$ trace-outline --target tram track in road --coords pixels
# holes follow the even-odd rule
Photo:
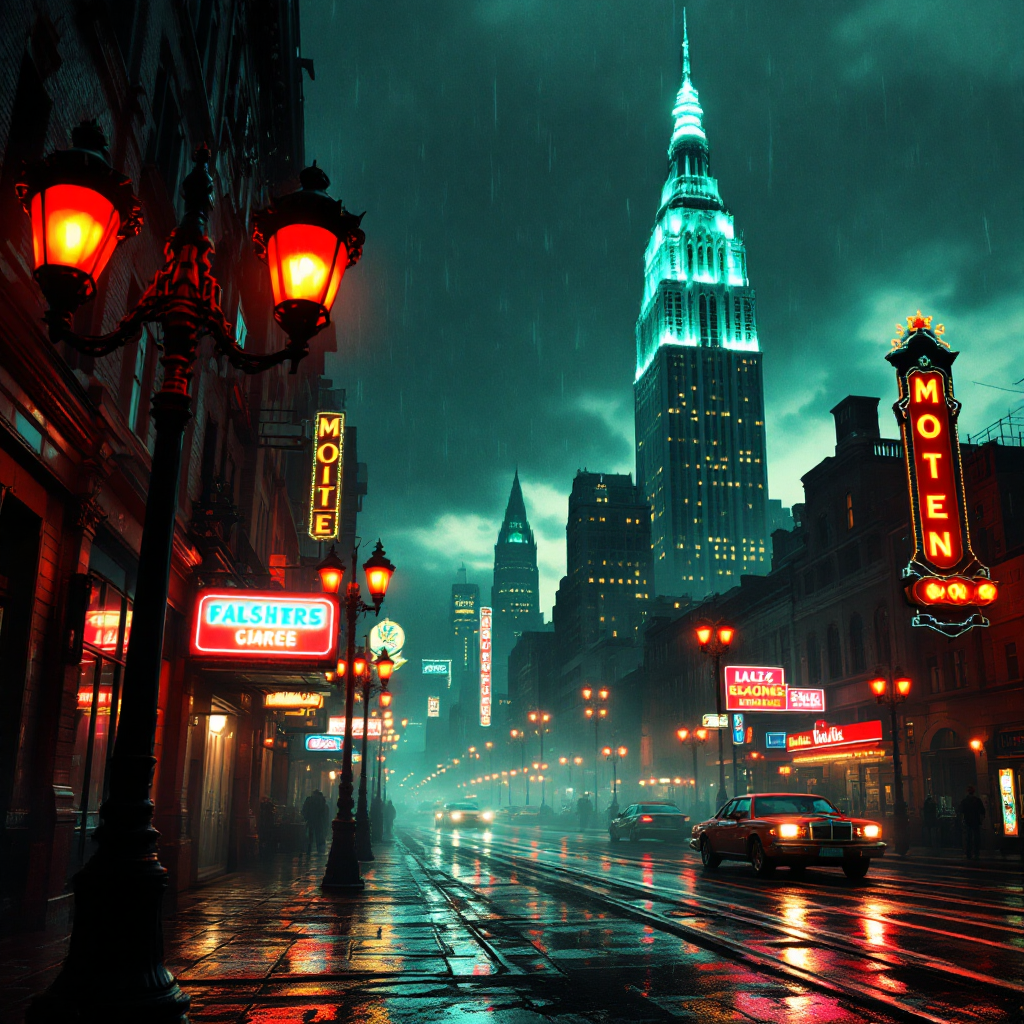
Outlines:
[[[444,848],[457,859],[480,858],[536,886],[561,889],[614,913],[684,938],[697,946],[738,960],[756,971],[766,971],[893,1016],[915,1021],[1012,1021],[1024,997],[1024,986],[1014,980],[974,971],[952,961],[898,947],[876,948],[869,942],[835,931],[786,921],[772,914],[692,890],[682,890],[642,881],[609,876],[607,872],[549,863],[542,855],[571,859],[572,852],[528,839],[526,846],[491,834],[489,841],[464,833]],[[796,963],[791,952],[801,943],[833,955],[836,963],[829,976]],[[901,976],[915,971],[928,978],[928,994],[916,999]],[[866,963],[866,981],[857,981],[842,964]],[[1020,955],[1022,948],[1002,943],[1002,951]],[[624,858],[629,864],[645,869],[646,861]],[[836,912],[815,902],[805,908]],[[959,942],[971,943],[970,936],[952,935]],[[714,928],[714,923],[727,921],[731,928]],[[907,927],[904,921],[892,920],[893,928]],[[428,846],[433,830],[423,829]]]

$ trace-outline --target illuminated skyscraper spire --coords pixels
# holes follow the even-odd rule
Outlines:
[[[710,169],[710,152],[697,90],[692,82],[688,32],[684,10],[681,83],[675,99],[666,178],[644,261],[644,291],[636,329],[636,415],[637,481],[652,509],[652,541],[657,594],[701,596],[733,586],[741,575],[767,572],[767,493],[762,380],[754,295],[747,276],[745,247]]]

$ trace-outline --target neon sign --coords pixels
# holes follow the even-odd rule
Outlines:
[[[480,726],[485,727],[491,726],[492,694],[492,609],[488,607],[480,607],[479,641],[480,645]]]
[[[1015,782],[1013,769],[999,769],[998,775],[1000,800],[1004,833],[1005,836],[1016,836],[1020,833],[1016,805]]]
[[[318,412],[315,422],[313,469],[310,499],[309,535],[312,539],[320,541],[333,539],[338,536],[344,453],[345,414],[337,412]]]
[[[812,712],[821,714],[825,709],[825,697],[823,689],[801,689],[787,687],[784,669],[780,667],[726,666],[724,670],[724,682],[726,690],[726,707],[728,711]]]
[[[816,722],[812,731],[790,734],[786,735],[786,750],[790,752],[807,750],[830,749],[878,743],[882,741],[882,728],[881,721],[860,722],[843,725],[830,725],[824,721]]]
[[[428,696],[428,710],[427,714],[429,718],[440,718],[440,698],[436,697]]]
[[[346,720],[344,716],[331,716],[328,721],[328,734],[344,736]],[[370,717],[367,739],[379,739],[382,734],[382,719]],[[352,727],[352,739],[362,739],[364,729],[364,721],[361,716],[353,718]]]
[[[305,750],[312,752],[337,752],[343,749],[343,736],[320,734],[310,734],[305,737]]]
[[[196,603],[190,643],[191,656],[204,659],[254,661],[327,661],[336,659],[338,626],[336,600],[326,595],[285,594],[279,591],[232,590],[201,590]]]
[[[900,337],[892,340],[893,349],[886,358],[896,368],[900,397],[893,407],[903,438],[915,551],[903,573],[907,601],[919,609],[912,622],[916,626],[927,626],[954,637],[976,626],[988,626],[988,622],[977,610],[963,618],[956,610],[991,604],[998,597],[998,588],[971,549],[957,423],[961,404],[954,398],[951,368],[957,355],[941,339],[943,325],[931,326],[931,318],[918,314],[907,318],[906,331],[899,325]]]
[[[282,709],[318,709],[323,706],[324,698],[322,694],[309,692],[280,691],[265,694],[264,701],[265,708]]]

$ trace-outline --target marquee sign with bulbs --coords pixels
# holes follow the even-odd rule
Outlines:
[[[907,472],[914,546],[910,562],[903,570],[904,588],[908,603],[917,609],[912,625],[927,626],[953,638],[976,626],[989,625],[979,609],[997,600],[998,588],[971,548],[957,424],[961,404],[954,398],[951,368],[957,356],[942,339],[943,325],[932,326],[932,318],[918,314],[907,317],[907,328],[897,325],[900,336],[892,340],[892,350],[886,358],[896,368],[900,397],[893,407],[902,435]]]

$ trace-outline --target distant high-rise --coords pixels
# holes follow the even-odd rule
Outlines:
[[[564,657],[570,658],[605,638],[636,639],[645,617],[647,602],[652,596],[650,509],[629,474],[602,474],[579,471],[573,481],[567,521],[567,574],[560,584],[555,607],[555,626]]]
[[[453,646],[452,653],[452,676],[451,683],[455,698],[464,709],[475,707],[478,689],[479,649],[479,618],[480,594],[479,585],[467,582],[467,573],[464,567],[458,570],[456,582],[452,585],[450,610]]]
[[[544,620],[539,610],[539,577],[537,565],[537,549],[533,532],[529,524],[517,470],[495,548],[494,577],[491,600],[493,611],[493,690],[496,697],[507,694],[508,658],[518,637],[525,631],[539,630]]]
[[[652,512],[651,531],[656,593],[699,597],[734,586],[742,574],[763,574],[769,569],[764,408],[761,360],[755,317],[755,298],[747,276],[745,248],[710,172],[709,148],[702,121],[703,112],[690,76],[689,46],[684,24],[682,83],[676,98],[668,171],[655,224],[645,255],[645,282],[641,311],[636,328],[635,412],[638,485]]]

